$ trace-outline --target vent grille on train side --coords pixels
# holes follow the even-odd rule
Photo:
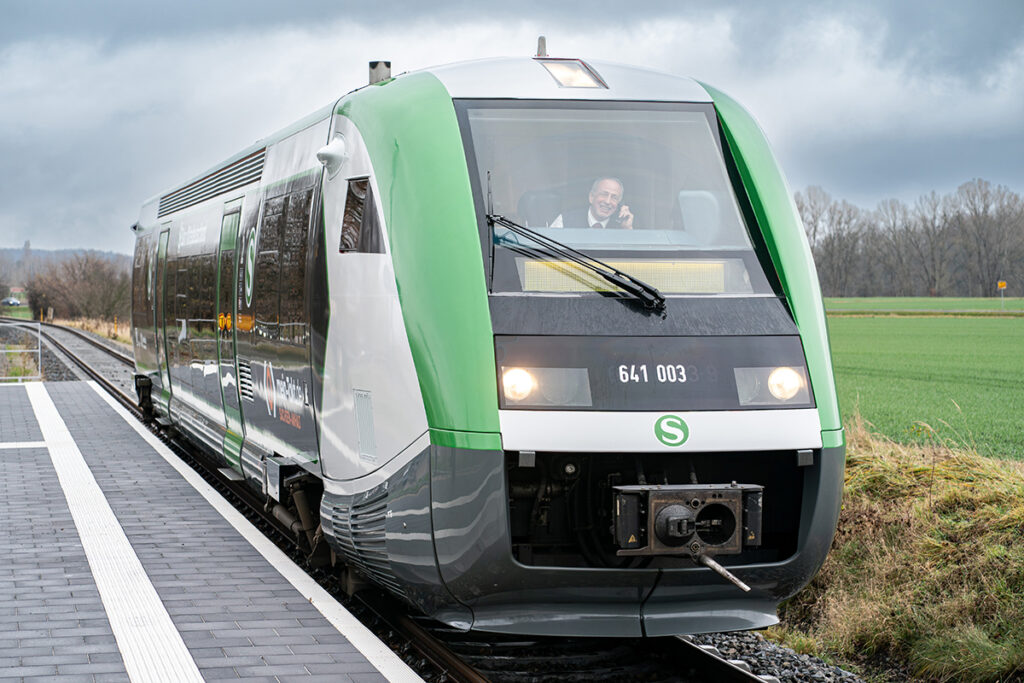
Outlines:
[[[332,530],[337,542],[350,562],[368,576],[397,594],[405,595],[395,577],[387,556],[385,523],[387,508],[387,489],[381,487],[369,493],[365,499],[350,505],[336,505],[332,507],[331,524]]]
[[[239,361],[238,365],[239,387],[239,392],[241,396],[249,401],[254,401],[254,393],[251,368],[250,362]]]
[[[158,218],[197,204],[210,198],[259,180],[264,166],[266,147],[257,151],[160,198],[158,209]]]

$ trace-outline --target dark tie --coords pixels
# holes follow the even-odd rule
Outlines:
[[[599,222],[595,222],[591,227],[594,229],[598,229],[603,227],[601,223]]]

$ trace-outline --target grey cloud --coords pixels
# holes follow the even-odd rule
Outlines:
[[[621,0],[592,0],[574,3],[552,3],[547,0],[522,0],[514,3],[461,0],[433,3],[407,0],[379,3],[326,0],[308,0],[283,6],[279,0],[250,0],[246,2],[210,2],[203,0],[152,3],[133,0],[36,0],[9,7],[0,26],[0,46],[38,36],[95,37],[116,45],[150,39],[258,28],[313,27],[342,19],[363,24],[369,29],[383,29],[434,20],[446,23],[482,20],[533,21],[560,31],[627,25],[670,17],[699,21],[724,11],[732,14],[738,42],[745,46],[750,63],[764,65],[763,56],[775,54],[789,31],[815,18],[834,17],[882,38],[887,58],[908,59],[919,68],[975,73],[1004,57],[1024,41],[1024,4],[1018,0],[978,0],[970,5],[956,0],[864,0],[860,2],[791,0],[767,2],[684,0],[650,0],[635,11]]]
[[[934,190],[940,193],[950,193],[963,183],[979,177],[1019,192],[1024,191],[1024,166],[1014,154],[1006,154],[1007,149],[1024,150],[1024,131],[1018,130],[1006,135],[995,136],[984,131],[968,132],[964,135],[940,139],[878,136],[869,142],[810,137],[787,150],[782,162],[788,169],[800,169],[797,173],[789,173],[794,190],[809,185],[822,186],[837,198],[846,199],[867,208],[874,208],[881,199],[896,198],[910,203],[921,195]]]
[[[867,207],[891,195],[908,201],[931,189],[946,192],[976,175],[1024,191],[1024,136],[1013,125],[990,118],[994,133],[979,127],[977,111],[964,114],[963,135],[906,138],[907,131],[862,131],[855,141],[835,117],[836,107],[821,106],[820,79],[828,77],[832,63],[797,82],[786,74],[801,74],[786,41],[829,20],[851,28],[881,51],[863,58],[897,64],[901,75],[934,74],[959,82],[956,93],[972,92],[961,84],[979,81],[1013,51],[1024,47],[1024,1],[980,0],[970,7],[956,0],[942,2],[869,0],[854,5],[837,2],[652,2],[635,11],[620,1],[599,0],[568,6],[535,0],[491,5],[460,0],[433,7],[409,0],[380,4],[312,0],[286,5],[272,1],[147,3],[109,0],[41,0],[8,4],[0,20],[0,69],[15,54],[14,43],[46,47],[19,57],[31,64],[65,48],[57,38],[103,46],[85,77],[71,59],[59,69],[39,68],[37,81],[16,94],[24,103],[0,102],[0,244],[18,245],[30,238],[37,247],[84,246],[129,251],[133,240],[127,228],[135,219],[142,200],[198,172],[345,90],[319,70],[316,84],[296,83],[297,74],[283,41],[249,47],[287,26],[300,38],[341,26],[347,36],[374,35],[362,45],[395,45],[395,37],[422,39],[422,46],[457,45],[473,30],[505,31],[504,27],[520,41],[526,25],[548,34],[552,48],[571,42],[584,53],[630,63],[630,53],[645,55],[644,47],[614,43],[618,27],[659,26],[659,18],[690,22],[700,30],[725,16],[729,26],[700,49],[666,42],[660,54],[666,70],[696,74],[735,95],[775,129],[769,131],[794,189],[813,184]],[[201,51],[212,63],[184,60],[180,53],[229,42],[228,49]],[[68,82],[54,83],[62,77],[82,80],[73,101],[60,99]],[[326,93],[309,106],[294,99],[304,88]],[[66,121],[40,111],[56,102],[68,105]],[[241,123],[231,114],[247,108],[261,111]],[[877,112],[888,103],[866,101],[866,112]],[[185,82],[203,70],[203,86]],[[836,56],[836,69],[858,55]],[[249,93],[255,87],[282,88],[279,92]],[[929,116],[911,101],[910,116]],[[230,99],[214,91],[232,86]],[[259,70],[282,67],[270,77]],[[267,106],[288,97],[287,106]],[[906,97],[923,96],[920,87]],[[791,114],[788,105],[807,110]],[[468,52],[467,59],[486,55]]]

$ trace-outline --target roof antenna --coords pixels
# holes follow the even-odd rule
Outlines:
[[[545,36],[541,35],[542,36],[538,36],[537,45],[537,52],[536,57],[547,57],[546,40]]]

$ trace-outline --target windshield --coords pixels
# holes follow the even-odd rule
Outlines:
[[[460,112],[483,213],[498,214],[560,242],[594,255],[670,294],[749,294],[771,292],[756,257],[719,148],[717,125],[712,105],[487,101],[463,103]],[[615,290],[613,285],[563,261],[538,259],[516,251],[517,236],[500,227],[489,230],[485,245],[488,259],[493,248],[493,291],[583,292]]]

